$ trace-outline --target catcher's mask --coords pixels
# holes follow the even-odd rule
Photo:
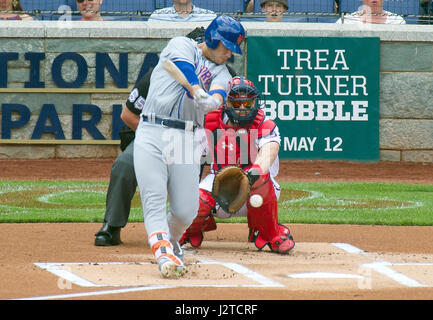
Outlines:
[[[251,125],[257,115],[259,108],[256,104],[256,100],[259,95],[258,91],[252,82],[243,76],[235,76],[230,80],[226,106],[225,107],[225,112],[234,125],[243,127]]]

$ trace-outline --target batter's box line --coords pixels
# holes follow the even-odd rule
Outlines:
[[[407,287],[432,287],[421,283],[401,273],[396,271],[391,268],[393,266],[433,266],[433,263],[392,263],[387,261],[378,262],[366,263],[361,265],[362,268],[369,268],[397,282],[398,283]],[[349,253],[356,254],[360,254],[368,256],[368,252],[365,251],[350,244],[344,243],[331,243],[336,247],[341,249]]]
[[[392,279],[402,285],[409,287],[431,287],[431,286],[423,284],[401,273],[396,271],[391,268],[393,266],[433,266],[433,263],[394,263],[383,261],[385,262],[377,262],[369,263],[361,265],[361,267],[370,268],[375,271]]]
[[[206,284],[194,284],[190,285],[186,284],[178,285],[159,285],[135,286],[128,288],[99,291],[67,294],[24,298],[14,300],[39,300],[62,299],[91,296],[124,293],[163,289],[169,289],[181,287],[217,287],[222,288],[239,287],[262,288],[280,288],[285,286],[266,277],[241,265],[236,263],[216,261],[216,260],[201,259],[197,264],[209,265],[211,264],[223,266],[252,280],[258,284],[240,284],[236,285]],[[125,287],[125,285],[116,285],[96,284],[79,276],[66,268],[72,265],[123,265],[121,264],[147,265],[152,263],[146,262],[62,262],[52,262],[50,263],[33,263],[38,267],[51,273],[62,279],[76,285],[83,287]]]
[[[71,271],[64,268],[70,265],[126,265],[131,264],[148,265],[152,263],[146,262],[80,262],[70,262],[66,263],[33,263],[37,266],[56,275],[57,276],[82,287],[97,287],[118,286],[125,287],[125,285],[104,285],[106,284],[99,285],[85,279],[75,274]],[[217,285],[219,284],[210,285],[206,284],[202,285],[176,285],[176,287],[183,286],[208,286],[217,287],[215,286],[232,287],[244,286],[248,287],[252,286],[257,287],[283,287],[285,286],[272,280],[246,267],[236,263],[216,261],[217,260],[204,259],[200,259],[200,261],[193,264],[216,265],[223,266],[252,280],[258,283],[257,285],[252,284],[230,285]]]

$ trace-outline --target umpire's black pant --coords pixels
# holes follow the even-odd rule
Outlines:
[[[111,169],[110,180],[106,198],[106,210],[104,220],[106,222],[111,226],[116,227],[124,227],[128,220],[130,212],[132,199],[136,191],[137,183],[134,169],[133,158],[134,140],[128,146],[115,160]]]

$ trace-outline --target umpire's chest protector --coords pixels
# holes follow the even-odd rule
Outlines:
[[[238,127],[226,125],[223,120],[224,112],[221,108],[212,112],[206,114],[204,126],[206,131],[209,149],[212,159],[212,168],[217,171],[228,165],[236,165],[240,166],[244,169],[252,165],[256,158],[258,151],[258,140],[270,134],[274,129],[276,125],[272,120],[266,120],[264,113],[261,109],[252,124],[247,127]]]

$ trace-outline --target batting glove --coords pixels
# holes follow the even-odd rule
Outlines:
[[[211,96],[202,89],[200,88],[194,92],[195,100],[194,98],[194,103],[198,108],[203,110],[206,113],[215,110],[220,106],[220,102],[218,100]]]

